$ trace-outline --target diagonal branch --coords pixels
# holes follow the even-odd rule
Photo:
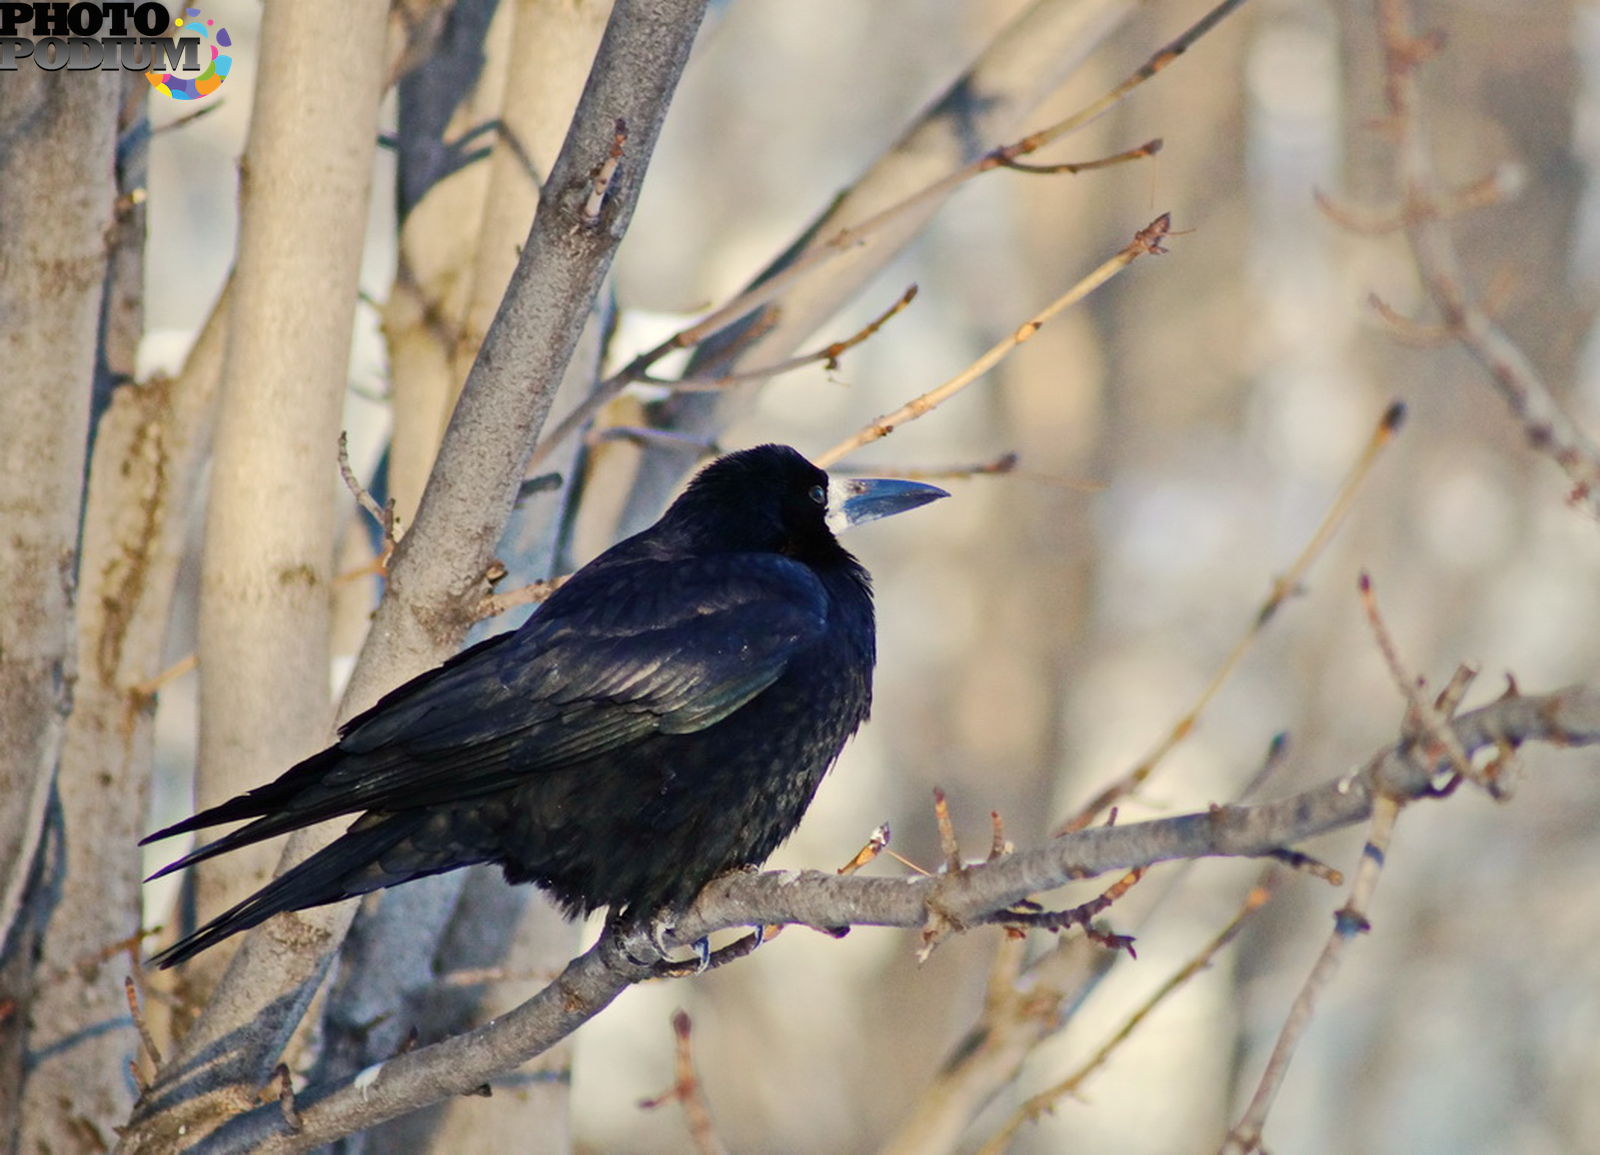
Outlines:
[[[1117,253],[1081,279],[1068,290],[996,344],[960,373],[937,387],[912,399],[893,412],[882,416],[813,459],[819,467],[827,468],[857,449],[887,436],[900,426],[924,415],[960,392],[1029,339],[1046,323],[1061,312],[1078,303],[1130,265],[1141,256],[1166,254],[1163,242],[1170,232],[1170,214],[1162,214],[1139,232]]]
[[[1454,213],[1502,194],[1513,181],[1496,174],[1460,193],[1442,189],[1430,155],[1417,73],[1420,65],[1438,50],[1437,39],[1413,34],[1407,0],[1376,0],[1376,18],[1382,43],[1387,111],[1396,142],[1396,165],[1403,201],[1400,216],[1425,289],[1442,316],[1445,327],[1488,373],[1491,383],[1523,429],[1530,445],[1556,462],[1572,482],[1571,501],[1584,503],[1591,512],[1600,512],[1600,448],[1571,418],[1525,353],[1500,328],[1470,288],[1447,220]]]
[[[571,128],[552,173],[512,282],[462,394],[413,525],[394,553],[388,589],[352,678],[340,716],[348,717],[395,684],[448,657],[474,620],[490,558],[510,509],[554,389],[629,221],[662,122],[704,11],[704,0],[622,0],[615,8]],[[124,1143],[129,1151],[158,1142],[151,1115],[218,1086],[259,1084],[272,1069],[284,1023],[297,1020],[354,910],[351,903],[290,919],[247,938],[209,1008],[138,1114],[140,1124]],[[611,152],[619,116],[629,124],[628,157],[611,184],[596,224],[586,227],[580,213],[592,190],[590,175]],[[280,867],[299,861],[334,835],[326,830],[292,838]]]

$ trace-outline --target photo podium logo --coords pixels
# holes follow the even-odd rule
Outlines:
[[[49,2],[0,2],[0,73],[31,67],[52,71],[128,70],[145,72],[153,89],[177,101],[199,100],[216,91],[230,74],[232,41],[226,29],[204,17],[199,7],[183,8],[175,18],[163,4],[133,0],[107,0],[102,3],[53,1]]]

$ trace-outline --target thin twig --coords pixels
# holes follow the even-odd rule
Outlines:
[[[530,468],[544,460],[565,439],[590,421],[596,413],[666,355],[693,347],[780,297],[814,269],[840,255],[859,249],[890,224],[946,197],[960,185],[984,173],[1010,166],[1020,157],[1028,155],[1097,119],[1140,85],[1170,65],[1227,16],[1243,4],[1243,0],[1224,0],[1159,51],[1110,91],[1063,120],[993,150],[850,227],[839,230],[695,323],[641,354],[595,388],[587,398],[540,441],[529,460]]]
[[[607,157],[597,168],[592,177],[591,190],[580,213],[580,226],[590,229],[598,224],[605,200],[621,162],[627,138],[627,127],[624,119],[618,118],[615,123],[613,142]]]
[[[1288,732],[1279,732],[1272,737],[1261,766],[1239,793],[1236,800],[1241,802],[1250,800],[1286,763],[1290,747],[1290,738]]]
[[[1408,705],[1407,725],[1412,731],[1420,731],[1430,744],[1422,754],[1430,766],[1442,756],[1459,776],[1475,782],[1495,797],[1501,797],[1498,787],[1475,769],[1457,737],[1448,725],[1448,717],[1422,697],[1420,681],[1407,672],[1400,660],[1397,649],[1378,608],[1370,576],[1363,570],[1358,580],[1361,603],[1376,642],[1393,679]],[[1471,675],[1458,671],[1455,679],[1470,681]],[[1452,694],[1458,705],[1464,687]]]
[[[503,593],[491,593],[481,599],[477,612],[477,620],[483,620],[497,616],[519,606],[543,602],[557,589],[568,580],[569,574],[531,583]]]
[[[1221,1155],[1248,1155],[1261,1151],[1261,1131],[1300,1040],[1312,1018],[1318,997],[1329,985],[1339,969],[1346,946],[1357,935],[1370,929],[1367,913],[1386,856],[1401,802],[1384,793],[1374,799],[1371,827],[1346,905],[1335,914],[1334,930],[1289,1013],[1255,1093],[1243,1116],[1221,1145]]]
[[[338,576],[335,581],[341,583],[374,573],[386,574],[389,561],[398,542],[395,504],[392,498],[381,508],[369,491],[356,476],[350,462],[348,450],[348,433],[341,430],[338,445],[338,464],[342,479],[360,507],[369,515],[380,529],[382,544],[377,558],[368,565]]]
[[[1163,759],[1194,730],[1199,718],[1287,599],[1299,591],[1305,574],[1324,549],[1352,507],[1356,495],[1383,450],[1403,424],[1406,408],[1396,401],[1388,407],[1359,456],[1339,488],[1330,507],[1305,547],[1281,576],[1275,579],[1269,592],[1244,633],[1192,705],[1151,752],[1124,775],[1102,791],[1053,832],[1058,835],[1088,828],[1098,815],[1146,781]]]
[[[197,669],[198,659],[196,653],[190,653],[175,662],[152,678],[131,687],[129,691],[131,696],[141,701],[152,701],[161,689],[177,679]]]
[[[393,534],[393,506],[380,507],[369,491],[357,478],[351,465],[348,448],[348,431],[341,431],[338,444],[338,463],[342,479],[360,507],[366,511],[388,538]]]
[[[691,1035],[692,1025],[689,1015],[681,1009],[674,1012],[672,1022],[675,1038],[674,1083],[670,1089],[658,1096],[640,1102],[641,1109],[654,1110],[673,1100],[682,1106],[690,1136],[697,1151],[704,1155],[723,1155],[726,1149],[719,1139],[694,1066]]]
[[[934,788],[934,807],[941,848],[947,870],[955,874],[964,868],[948,805],[947,797],[942,789]]]
[[[963,390],[1032,336],[1046,323],[1065,309],[1079,302],[1142,256],[1164,254],[1163,240],[1170,234],[1170,214],[1163,214],[1143,229],[1113,257],[1106,261],[951,379],[865,426],[855,434],[814,458],[815,463],[825,468],[850,452],[885,437],[900,426],[924,415]]]
[[[1016,452],[1006,452],[986,461],[957,465],[922,467],[903,467],[877,463],[870,466],[863,465],[858,467],[848,462],[835,462],[832,467],[833,471],[844,474],[870,471],[874,476],[902,478],[908,480],[931,481],[964,479],[976,476],[1002,476],[1014,474],[1020,459]]]
[[[1003,1155],[1019,1128],[1052,1110],[1061,1099],[1078,1093],[1083,1084],[1108,1061],[1114,1052],[1129,1038],[1157,1007],[1210,965],[1212,959],[1237,937],[1245,925],[1273,896],[1276,872],[1268,870],[1250,891],[1233,919],[1194,956],[1157,988],[1094,1053],[1087,1061],[1064,1079],[1028,1099],[1016,1109],[1006,1122],[980,1149],[979,1155]]]
[[[1036,175],[1075,174],[1097,170],[1153,156],[1160,152],[1164,142],[1159,138],[1155,138],[1139,146],[1110,156],[1087,162],[1071,162],[1048,165],[1033,164],[1010,160],[1001,162],[1004,167],[1011,170]]]
[[[1584,503],[1593,514],[1600,514],[1600,450],[1567,412],[1524,353],[1494,322],[1489,312],[1472,296],[1448,222],[1448,216],[1484,203],[1498,203],[1514,193],[1521,179],[1516,166],[1503,166],[1467,189],[1451,193],[1441,188],[1429,149],[1417,73],[1421,64],[1438,52],[1443,42],[1437,36],[1415,36],[1406,0],[1376,0],[1376,17],[1384,59],[1384,90],[1389,115],[1386,124],[1395,141],[1395,165],[1403,199],[1400,215],[1423,284],[1448,329],[1483,368],[1533,448],[1553,459],[1573,483],[1569,501]]]
[[[838,370],[838,360],[844,353],[872,337],[891,319],[909,306],[918,294],[918,285],[909,286],[891,306],[851,336],[831,343],[820,349],[755,369],[682,378],[674,381],[641,374],[638,380],[642,383],[665,387],[677,392],[719,392],[731,386],[753,380],[761,380],[819,362],[830,372]]]
[[[153,1069],[159,1070],[164,1060],[161,1051],[148,1027],[140,1006],[137,984],[130,974],[124,978],[124,991],[129,1010],[145,1053],[153,1065]]]
[[[891,837],[891,831],[888,823],[882,823],[874,830],[865,845],[846,863],[837,869],[837,873],[841,875],[852,874],[873,861],[887,848]]]
[[[288,1065],[280,1062],[274,1070],[272,1080],[276,1085],[275,1097],[285,1122],[291,1133],[300,1131],[303,1125],[295,1100],[295,1096],[291,1074]]]
[[[1034,904],[1021,904],[996,912],[984,921],[1010,928],[1046,930],[1055,933],[1075,927],[1082,927],[1089,938],[1103,946],[1117,950],[1125,950],[1132,957],[1137,957],[1131,936],[1098,931],[1092,927],[1092,919],[1106,910],[1142,879],[1146,868],[1140,867],[1129,871],[1098,896],[1076,907],[1057,911],[1029,908]]]
[[[987,861],[992,862],[1012,852],[1013,846],[1011,842],[1006,839],[1003,821],[998,811],[991,811],[992,839]]]
[[[1402,314],[1375,292],[1368,295],[1368,303],[1390,329],[1391,336],[1407,346],[1423,349],[1438,348],[1454,339],[1454,334],[1449,326],[1441,324],[1424,324]]]
[[[1177,37],[1155,53],[1142,65],[1104,96],[1047,130],[1027,139],[1034,142],[1030,151],[1089,124],[1114,106],[1140,85],[1170,65],[1225,18],[1242,5],[1243,0],[1223,0]]]

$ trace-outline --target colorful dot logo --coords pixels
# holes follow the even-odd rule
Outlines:
[[[197,33],[204,47],[210,47],[210,61],[202,73],[194,77],[186,77],[153,69],[146,73],[147,80],[156,90],[173,99],[183,101],[198,100],[216,91],[227,78],[231,67],[231,56],[221,50],[233,46],[227,29],[216,25],[214,20],[203,19],[200,8],[184,8],[184,16],[173,20],[174,31]]]

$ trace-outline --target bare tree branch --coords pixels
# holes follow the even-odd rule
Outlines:
[[[754,278],[740,305],[720,310],[723,326],[756,308],[777,278],[812,251],[831,248],[835,252],[826,269],[816,270],[784,292],[781,309],[770,307],[699,346],[689,368],[692,375],[717,374],[783,361],[915,237],[966,178],[951,179],[955,170],[967,171],[993,142],[1006,140],[1022,127],[1025,119],[1127,19],[1136,6],[1126,0],[1094,0],[1072,5],[1036,0],[1005,28],[907,131],[778,258]],[[652,519],[697,453],[682,446],[652,445],[646,453],[620,529],[632,533]],[[755,382],[739,391],[711,396],[679,395],[651,407],[651,424],[709,441],[759,384]],[[870,245],[839,244],[877,220]]]
[[[392,345],[436,339],[453,360],[436,385],[443,405],[455,398],[516,267],[519,250],[537,210],[543,175],[553,170],[612,6],[563,0],[515,0],[497,18],[510,32],[487,37],[483,85],[498,96],[492,108],[478,91],[463,109],[496,126],[484,136],[486,174],[462,172],[432,187],[407,220],[406,248],[413,257],[433,254],[426,282],[420,259],[410,264],[410,282],[398,277],[391,304],[419,293],[432,299],[436,322],[408,335],[390,332]],[[433,1040],[465,1029],[480,1018],[478,1008],[499,991],[464,988],[442,998],[436,984],[437,971],[504,964],[507,949],[516,956],[511,969],[558,970],[577,949],[577,930],[552,912],[538,892],[483,886],[465,871],[380,895],[361,909],[326,1006],[317,1072],[347,1073],[392,1055],[410,1028]],[[452,1100],[379,1133],[348,1141],[346,1155],[394,1149],[514,1149],[536,1131],[553,1150],[564,1146],[569,1082],[552,1080],[500,1100],[490,1112],[474,1101]],[[549,576],[566,506],[577,487],[570,486],[522,499],[493,555],[508,569],[497,590]],[[556,393],[555,408],[591,389],[600,360],[605,306],[597,302]],[[397,467],[403,428],[428,423],[427,406],[416,412],[417,392],[435,364],[432,350],[409,367],[403,397],[399,381],[404,355],[396,355],[395,440],[391,450],[391,486],[402,486]],[[406,469],[425,471],[403,485],[418,496],[445,426],[435,414],[424,446],[413,446]],[[423,93],[444,100],[455,90],[455,59],[441,55],[422,65],[438,77]],[[482,194],[478,212],[460,212],[464,191]],[[568,481],[578,445],[571,445],[557,464]],[[459,927],[475,915],[485,916],[476,934]],[[534,932],[513,942],[516,927]]]
[[[1319,995],[1323,994],[1340,967],[1346,947],[1358,935],[1370,929],[1366,914],[1385,860],[1402,802],[1381,792],[1374,801],[1371,828],[1358,865],[1346,905],[1335,914],[1334,929],[1287,1018],[1256,1091],[1238,1124],[1231,1130],[1220,1147],[1219,1155],[1249,1155],[1261,1151],[1261,1130],[1284,1079],[1295,1050],[1310,1021]]]
[[[1591,512],[1600,511],[1600,447],[1571,417],[1525,353],[1498,326],[1469,283],[1449,225],[1449,218],[1465,208],[1500,201],[1517,181],[1496,173],[1455,194],[1442,189],[1435,171],[1417,76],[1420,66],[1441,47],[1436,37],[1414,35],[1407,0],[1376,0],[1376,20],[1383,50],[1385,96],[1396,149],[1395,165],[1403,204],[1397,219],[1404,227],[1424,287],[1443,319],[1444,327],[1481,366],[1533,448],[1551,458],[1572,481],[1571,500],[1584,503]]]
[[[902,425],[923,416],[963,390],[1035,334],[1044,324],[1064,310],[1078,303],[1130,265],[1140,256],[1165,254],[1164,241],[1171,231],[1170,214],[1163,214],[1142,229],[1115,255],[1103,262],[1044,308],[1027,320],[954,377],[864,426],[861,430],[814,457],[816,464],[826,468],[857,449],[887,436]]]
[[[1287,600],[1300,590],[1302,581],[1353,507],[1355,498],[1381,453],[1402,426],[1406,412],[1404,405],[1396,401],[1387,408],[1310,539],[1286,570],[1272,581],[1271,589],[1256,611],[1248,627],[1207,682],[1198,697],[1149,753],[1118,779],[1099,791],[1089,802],[1056,828],[1056,833],[1067,833],[1085,828],[1109,808],[1144,784],[1168,755],[1194,730],[1202,715]]]
[[[950,872],[914,878],[877,878],[817,871],[730,874],[710,884],[671,933],[676,942],[688,944],[720,929],[771,924],[798,924],[824,930],[861,925],[921,928],[934,916],[959,929],[981,926],[1009,906],[1069,882],[1171,860],[1211,857],[1265,856],[1309,837],[1366,820],[1380,794],[1399,801],[1429,797],[1439,765],[1425,764],[1408,738],[1375,753],[1363,768],[1282,800],[1250,806],[1217,806],[1208,811],[1124,826],[1104,826],[1057,837],[1042,846]],[[396,1057],[341,1086],[312,1088],[296,1097],[304,1127],[288,1135],[276,1104],[232,1121],[214,1136],[217,1151],[299,1152],[444,1097],[466,1093],[539,1054],[609,1005],[626,986],[660,974],[662,957],[648,932],[608,928],[599,941],[534,998],[474,1031]],[[1467,754],[1537,741],[1567,746],[1600,744],[1600,687],[1576,686],[1538,697],[1509,696],[1449,722]]]

